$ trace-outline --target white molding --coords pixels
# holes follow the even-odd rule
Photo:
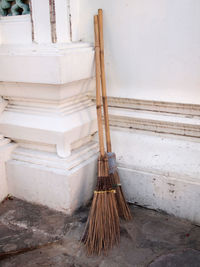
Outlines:
[[[74,170],[72,169],[79,166],[91,158],[92,158],[98,154],[98,145],[95,141],[90,141],[90,142],[79,147],[72,151],[71,155],[70,156],[65,158],[61,158],[56,155],[56,153],[44,151],[34,150],[29,148],[21,147],[20,144],[19,144],[17,149],[12,153],[11,158],[13,160],[24,162],[41,166],[44,168],[50,168],[56,170],[64,171],[65,174]]]
[[[52,116],[52,114],[48,114],[48,115],[41,113],[37,115],[29,114],[25,112],[21,113],[17,112],[4,111],[0,118],[0,130],[5,136],[9,137],[13,140],[22,140],[55,145],[57,148],[57,152],[60,157],[65,157],[70,155],[71,151],[71,144],[74,142],[95,132],[97,128],[96,117],[96,112],[94,106],[90,106],[67,115],[67,116],[59,115],[61,116]]]
[[[70,114],[91,107],[89,106],[94,106],[94,103],[83,93],[77,96],[71,97],[63,100],[57,101],[44,100],[25,98],[21,98],[5,96],[5,99],[8,100],[8,104],[5,109],[5,111],[12,112],[16,112],[28,114],[41,114],[44,116],[50,116],[48,115],[56,116],[61,115],[65,116]]]
[[[73,144],[86,137],[94,134],[97,130],[96,114],[95,105],[88,95],[93,91],[95,86],[94,79],[91,78],[72,82],[68,84],[48,84],[18,83],[8,83],[6,82],[0,83],[0,94],[7,100],[7,105],[2,113],[0,117],[0,132],[6,136],[19,143],[34,143],[37,147],[37,144],[46,150],[46,148],[56,150],[58,155],[63,158],[64,158],[70,155],[73,148]]]
[[[20,15],[14,16],[1,16],[0,19],[0,24],[5,23],[5,22],[8,23],[16,23],[25,22],[29,22],[30,20],[30,14],[26,14],[28,15],[22,15],[18,16]]]
[[[8,82],[0,82],[0,95],[5,99],[27,99],[27,102],[35,101],[43,103],[47,102],[56,103],[62,103],[62,101],[66,101],[67,98],[77,97],[81,95],[85,94],[85,96],[89,96],[95,89],[95,78],[90,78],[81,80],[80,80],[65,84],[46,84],[30,83]],[[1,100],[1,102],[5,100]]]
[[[157,114],[148,112],[136,111],[128,109],[110,108],[110,124],[113,126],[121,127],[125,128],[142,130],[147,131],[177,135],[188,137],[195,137],[200,138],[200,118],[186,118],[182,116],[168,115],[164,115],[160,113]]]
[[[0,59],[1,63],[0,70],[0,81],[11,82],[36,83],[51,84],[65,84],[80,80],[87,79],[94,77],[94,49],[89,44],[79,43],[74,44],[52,45],[47,46],[43,45],[17,46],[0,46]]]
[[[2,94],[5,93],[13,95],[18,94],[20,96],[4,96],[8,102],[7,106],[2,109],[3,113],[0,119],[0,128],[3,133],[17,142],[30,143],[38,143],[41,148],[45,149],[49,146],[54,146],[59,156],[64,157],[70,155],[73,143],[79,139],[89,134],[93,134],[96,130],[96,116],[94,104],[87,96],[87,90],[93,88],[93,82],[89,82],[90,86],[86,88],[85,84],[88,85],[88,81],[80,81],[76,84],[63,86],[51,86],[41,87],[44,92],[43,95],[39,85],[34,86],[15,84],[4,84]],[[33,95],[35,94],[35,98],[26,98],[27,96]],[[53,95],[50,93],[53,88]],[[36,98],[41,96],[41,99]],[[72,91],[71,89],[76,89]]]
[[[178,114],[190,116],[196,116],[194,115],[200,116],[200,105],[194,104],[180,103],[170,102],[158,101],[144,100],[128,98],[110,97],[108,97],[108,102],[110,107],[116,107],[135,110],[148,111],[164,113],[171,114]]]
[[[186,138],[197,138],[199,141],[200,133],[200,105],[190,104],[174,103],[157,101],[153,101],[112,97],[108,98],[110,121],[110,125],[114,127],[118,127],[156,133],[168,134],[176,136],[180,136]],[[94,100],[94,96],[90,97]]]

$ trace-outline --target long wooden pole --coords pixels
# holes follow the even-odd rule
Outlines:
[[[101,77],[102,91],[102,95],[104,112],[105,130],[106,134],[106,138],[107,152],[111,152],[111,145],[110,130],[109,123],[108,106],[107,102],[106,85],[105,69],[104,56],[104,47],[103,28],[103,13],[102,9],[99,9],[98,12],[99,30],[100,48],[101,72]]]
[[[104,149],[103,129],[102,125],[102,121],[101,102],[101,79],[100,60],[100,56],[99,37],[99,32],[98,19],[98,15],[94,16],[94,25],[95,43],[95,57],[96,65],[95,63],[96,69],[96,106],[97,114],[98,130],[99,138],[100,154],[103,158],[105,152]]]

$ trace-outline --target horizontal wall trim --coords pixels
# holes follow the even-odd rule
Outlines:
[[[80,110],[86,109],[92,106],[94,106],[94,103],[84,94],[81,94],[61,100],[48,100],[38,99],[24,98],[16,97],[4,96],[4,97],[8,102],[7,106],[5,107],[5,111],[10,112],[29,114],[38,114],[43,116],[45,115],[49,116],[50,114],[53,115],[61,115],[65,116],[70,114],[74,112],[78,112]]]
[[[25,148],[19,146],[12,154],[12,156],[11,160],[17,161],[21,163],[33,164],[33,165],[37,166],[41,166],[44,168],[51,168],[52,170],[69,171],[88,161],[89,160],[94,157],[97,157],[98,153],[98,145],[95,141],[90,141],[90,142],[72,151],[72,153],[69,157],[63,158],[58,157],[56,153],[49,152],[36,150]]]
[[[130,109],[147,111],[158,112],[176,114],[192,116],[200,116],[200,105],[194,104],[187,104],[171,102],[155,101],[147,100],[143,100],[127,98],[112,97],[108,97],[108,103],[110,107],[117,107]]]
[[[160,118],[160,116],[157,120],[154,116],[152,120],[150,115],[145,118],[137,117],[135,113],[131,114],[134,116],[123,116],[123,113],[121,109],[118,114],[112,115],[112,109],[110,112],[110,125],[113,126],[126,128],[133,129],[148,131],[159,133],[162,133],[178,135],[192,137],[200,137],[200,122],[199,120],[198,124],[184,123],[180,120],[174,121],[166,121],[166,118]]]
[[[110,118],[110,125],[115,127],[119,127],[139,130],[148,131],[167,134],[178,135],[186,137],[191,137],[200,138],[200,105],[192,104],[175,103],[167,102],[134,99],[113,97],[108,97],[109,112]]]

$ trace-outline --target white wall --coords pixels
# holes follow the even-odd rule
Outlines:
[[[0,17],[0,44],[7,45],[18,44],[31,44],[32,42],[32,38],[31,19],[29,13],[28,15],[18,16],[10,16]]]
[[[106,65],[108,84],[108,94],[114,96],[131,98],[144,99],[200,104],[200,15],[199,17],[200,4],[200,0],[100,0],[76,0],[79,4],[79,11],[74,17],[72,14],[72,23],[78,24],[78,35],[80,40],[93,42],[93,16],[97,11],[98,8],[102,8],[104,12],[105,46],[106,51]]]

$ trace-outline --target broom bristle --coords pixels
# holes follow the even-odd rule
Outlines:
[[[107,153],[108,157],[109,167],[109,172],[112,180],[113,186],[116,191],[116,197],[117,205],[119,216],[123,218],[128,221],[132,219],[131,213],[128,205],[125,199],[122,189],[119,176],[117,170],[116,157],[115,153],[111,152],[109,152]]]
[[[120,180],[119,175],[117,171],[115,171],[114,174],[110,174],[112,177],[113,183],[115,186],[116,193],[116,197],[118,212],[120,217],[126,219],[124,220],[128,221],[132,219],[132,216],[128,205],[125,199],[120,182]]]
[[[108,164],[106,158],[99,160],[98,169],[99,173],[96,190],[94,191],[94,195],[84,235],[82,239],[85,245],[88,254],[93,254],[95,253],[99,255],[102,251],[107,252],[115,244],[119,242],[120,231],[119,226],[119,218],[116,200],[115,191],[112,187],[112,182],[111,177],[105,174],[108,173]],[[104,174],[104,176],[99,175]]]

